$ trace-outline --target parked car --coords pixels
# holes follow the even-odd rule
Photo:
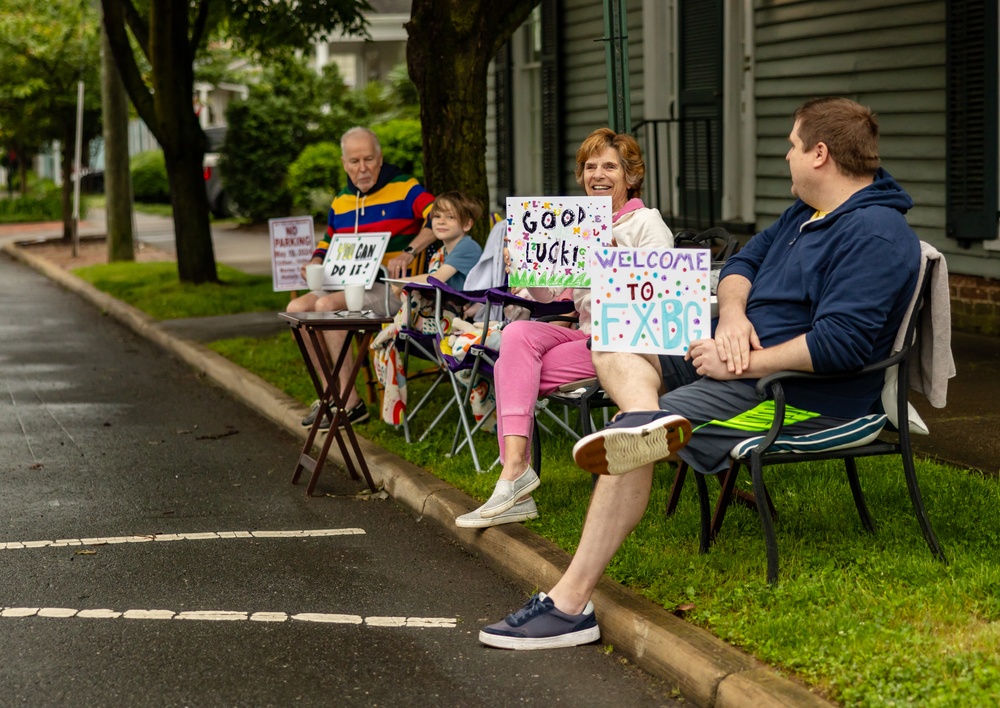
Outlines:
[[[203,172],[210,209],[213,215],[219,218],[225,218],[234,214],[234,207],[226,195],[222,174],[219,168],[219,151],[225,140],[226,130],[225,126],[207,128],[204,131],[208,141],[208,148],[204,156],[203,165]]]

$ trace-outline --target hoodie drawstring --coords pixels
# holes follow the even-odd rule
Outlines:
[[[365,203],[367,196],[366,194],[362,195],[359,189],[356,199],[355,218],[355,234],[359,233],[359,221],[360,217],[364,216]]]

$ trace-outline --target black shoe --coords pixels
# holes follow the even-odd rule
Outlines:
[[[310,428],[315,420],[321,402],[317,400],[312,403],[309,413],[300,421],[303,428]],[[327,430],[330,426],[330,416],[325,416],[320,426],[320,429]],[[337,409],[333,409],[334,412]]]
[[[354,408],[350,409],[347,413],[348,420],[352,425],[367,422],[370,416],[368,409],[365,403],[361,401]],[[327,424],[325,429],[329,429],[329,423],[325,421],[323,422]],[[322,423],[320,428],[323,428]]]

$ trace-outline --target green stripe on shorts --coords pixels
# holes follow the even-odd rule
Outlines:
[[[709,421],[699,426],[695,430],[708,425],[713,425],[748,432],[761,432],[770,429],[774,418],[774,400],[768,400],[762,402],[753,408],[725,421],[715,420]],[[818,417],[819,413],[807,411],[786,405],[784,422],[786,426],[813,418]]]

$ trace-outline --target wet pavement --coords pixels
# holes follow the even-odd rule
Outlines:
[[[913,401],[930,428],[931,436],[914,438],[915,446],[920,454],[965,467],[997,475],[1000,456],[1000,437],[995,434],[1000,415],[1000,376],[996,373],[1000,362],[1000,338],[957,332],[953,334],[953,347],[958,374],[950,383],[948,405],[940,410],[931,408],[916,395]],[[200,320],[179,320],[161,323],[161,327],[176,335],[197,341],[282,331],[284,327],[271,312]],[[213,232],[217,261],[260,274],[270,273],[267,231],[226,228],[215,228]],[[139,225],[141,241],[171,251],[173,237],[170,225],[154,217]],[[732,675],[748,677],[745,665]],[[100,224],[91,227],[95,232],[100,230]],[[670,622],[668,616],[659,622]],[[0,228],[0,241],[5,239]],[[271,316],[276,324],[269,324]]]
[[[671,687],[625,663],[599,644],[558,652],[513,652],[484,649],[477,641],[478,629],[524,602],[524,590],[460,547],[439,525],[398,505],[393,497],[369,495],[332,466],[321,478],[318,497],[308,498],[289,479],[302,442],[161,348],[25,265],[0,256],[0,473],[0,697],[3,706],[326,705],[672,705]]]

